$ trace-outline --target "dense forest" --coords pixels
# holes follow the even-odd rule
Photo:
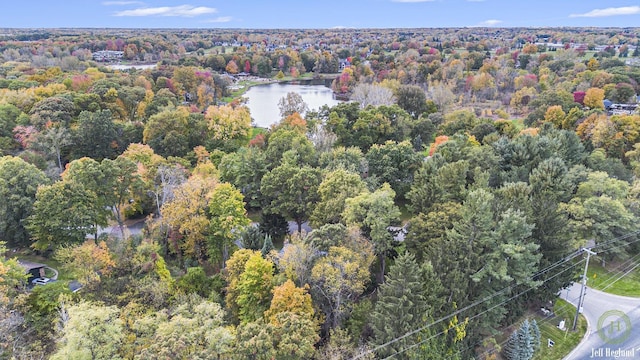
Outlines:
[[[0,325],[0,359],[512,359],[504,332],[534,309],[551,305],[559,291],[577,280],[585,264],[581,247],[593,248],[602,264],[622,262],[640,255],[640,114],[635,110],[640,86],[639,29],[544,28],[460,29],[206,30],[49,29],[31,30],[2,29],[0,43],[0,254]],[[280,116],[270,128],[257,128],[241,96],[247,88],[262,82],[330,78],[335,95],[348,100],[336,106],[310,110],[299,95],[291,93],[279,101]],[[34,286],[19,263],[20,259],[42,262],[59,271],[57,281]],[[132,222],[145,223],[139,235],[128,230]]]

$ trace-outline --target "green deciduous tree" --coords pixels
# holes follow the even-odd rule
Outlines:
[[[25,220],[31,215],[34,203],[36,199],[36,193],[39,186],[48,184],[49,180],[44,173],[33,165],[26,162],[19,158],[10,156],[0,157],[0,198],[4,199],[0,203],[0,238],[7,241],[11,246],[27,246],[29,243],[29,235],[24,225]]]
[[[107,182],[104,190],[107,207],[111,210],[113,219],[118,223],[122,238],[125,238],[124,221],[124,208],[130,204],[136,193],[142,186],[142,180],[137,171],[137,164],[126,157],[120,156],[114,160],[105,159],[101,162],[100,166],[107,180]]]
[[[50,126],[56,126],[69,127],[74,109],[74,105],[72,101],[62,96],[47,97],[35,104],[29,113],[30,116],[31,124],[40,130]]]
[[[378,179],[379,183],[388,183],[395,192],[398,198],[403,198],[410,188],[414,177],[414,173],[420,165],[421,158],[413,149],[412,144],[408,141],[404,141],[397,143],[392,141],[388,141],[382,145],[374,145],[366,155],[369,166],[369,176],[374,176]]]
[[[237,329],[236,341],[234,349],[234,354],[239,359],[262,360],[270,360],[275,358],[276,354],[274,343],[274,329],[273,325],[266,323],[262,320],[239,325]]]
[[[113,120],[112,114],[110,110],[102,110],[95,112],[82,111],[78,118],[78,126],[74,134],[74,146],[72,150],[75,158],[89,157],[99,161],[105,158],[114,158],[117,153],[119,148],[118,137],[118,130]]]
[[[320,156],[319,162],[320,166],[328,171],[334,171],[332,170],[342,169],[361,175],[365,174],[368,170],[368,164],[361,150],[356,147],[352,147],[346,148],[342,146],[336,146],[328,152],[323,152]]]
[[[155,334],[146,340],[148,346],[135,356],[134,359],[166,359],[170,358],[185,359],[195,359],[220,358],[231,353],[234,337],[232,332],[224,323],[224,311],[219,304],[205,300],[195,295],[191,295],[185,302],[172,311],[167,319],[154,325],[156,327]],[[157,317],[158,320],[163,319],[162,315]]]
[[[231,182],[244,196],[245,200],[250,208],[259,208],[262,197],[260,191],[260,183],[262,178],[267,171],[267,165],[265,154],[261,149],[254,147],[244,147],[232,153],[225,154],[222,158],[218,167],[220,171],[220,177],[222,181]]]
[[[37,149],[41,149],[43,151],[49,156],[53,158],[57,165],[60,173],[64,170],[62,163],[62,151],[74,142],[71,135],[67,128],[60,126],[53,126],[48,128],[39,134],[32,146]]]
[[[269,135],[267,147],[265,151],[266,162],[269,169],[273,169],[277,167],[282,163],[284,154],[290,150],[294,150],[297,155],[296,163],[303,165],[314,165],[316,161],[316,153],[313,144],[305,135],[295,130],[279,129]]]
[[[308,220],[319,198],[318,193],[318,189],[321,179],[321,175],[320,170],[307,166],[299,167],[291,164],[285,163],[265,175],[262,180],[261,185],[261,192],[268,200],[267,204],[265,208],[268,212],[277,213],[292,219],[298,224],[298,231],[302,231],[302,223]]]
[[[576,192],[576,196],[561,208],[569,215],[569,225],[574,237],[574,241],[579,244],[583,244],[592,239],[597,243],[612,241],[621,246],[614,246],[612,251],[604,256],[610,257],[615,256],[627,257],[624,244],[629,240],[614,240],[638,229],[636,218],[628,207],[626,200],[629,190],[629,186],[626,182],[611,178],[604,172],[595,172],[588,175],[588,179],[579,186]]]
[[[0,258],[0,309],[4,309],[8,305],[16,299],[17,292],[22,282],[27,281],[27,274],[25,274],[24,268],[19,264],[16,258],[5,259],[4,256]],[[5,242],[0,241],[0,254],[5,254],[7,250]],[[4,315],[4,311],[2,311],[2,315]]]
[[[102,306],[87,302],[83,302],[62,309],[63,336],[61,340],[61,345],[58,350],[51,358],[56,360],[69,359],[123,359],[119,351],[124,339],[123,324],[119,317],[119,310],[114,306]]]
[[[412,116],[417,119],[422,113],[428,110],[426,99],[426,95],[425,91],[421,88],[417,86],[413,85],[404,85],[397,89],[396,97],[398,105]]]
[[[378,281],[382,283],[385,272],[386,259],[394,245],[394,236],[389,229],[389,227],[399,222],[400,212],[394,201],[395,193],[386,182],[381,188],[372,193],[363,193],[355,197],[346,200],[346,205],[343,216],[348,225],[357,225],[362,231],[363,235],[371,241],[374,247],[374,251],[378,256],[380,264],[380,271],[378,274]]]
[[[145,99],[146,93],[145,88],[138,86],[122,86],[117,91],[117,97],[116,104],[118,105],[118,109],[122,115],[122,119],[131,122],[136,121],[140,114],[138,112],[140,103]]]
[[[301,315],[294,312],[283,312],[275,315],[276,327],[275,325],[274,334],[277,341],[275,346],[276,350],[276,354],[275,358],[287,360],[300,360],[307,359],[315,350],[314,345],[320,338],[317,332],[317,326],[314,321],[306,316]]]
[[[338,169],[327,174],[318,187],[318,194],[320,199],[315,208],[311,217],[311,222],[314,227],[318,227],[325,224],[342,222],[342,214],[344,210],[346,199],[354,197],[366,190],[366,185],[359,175],[342,169]]]
[[[190,149],[188,140],[188,125],[189,113],[187,109],[183,107],[177,108],[168,108],[150,117],[145,125],[143,133],[143,142],[153,148],[156,153],[164,157],[171,156],[184,156]]]
[[[77,183],[62,181],[49,185],[40,187],[36,195],[36,200],[33,206],[33,213],[28,217],[26,226],[35,242],[32,246],[38,250],[45,250],[67,244],[78,244],[84,242],[88,234],[94,234],[97,230],[96,226],[101,216],[101,210],[95,206],[99,203],[96,194]]]
[[[229,183],[220,183],[213,190],[209,201],[208,214],[210,221],[210,231],[207,237],[207,248],[210,259],[219,259],[223,263],[227,259],[229,250],[235,240],[239,238],[239,235],[250,222],[246,212],[242,194]]]

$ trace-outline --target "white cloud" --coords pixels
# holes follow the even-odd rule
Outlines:
[[[493,19],[489,19],[489,20],[484,21],[479,24],[478,26],[485,26],[489,27],[498,25],[499,24],[503,22],[500,20]]]
[[[204,21],[206,23],[224,23],[229,22],[233,20],[233,17],[229,16],[224,16],[222,17],[218,17],[213,19],[209,19]]]
[[[206,14],[216,13],[218,9],[207,7],[195,7],[191,5],[179,5],[181,6],[167,7],[161,7],[141,8],[129,10],[119,11],[114,14],[114,16],[130,16],[134,17],[151,16],[164,16],[187,17],[193,17]]]
[[[105,1],[101,3],[103,4],[101,5],[110,6],[127,5],[144,4],[140,1]]]
[[[631,15],[640,14],[640,6],[626,6],[628,7],[623,7],[599,9],[595,9],[586,13],[580,14],[570,14],[569,17],[603,17],[625,15]]]
[[[432,2],[436,0],[392,0],[392,2],[403,3],[417,3],[428,2]]]

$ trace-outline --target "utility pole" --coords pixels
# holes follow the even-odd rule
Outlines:
[[[586,289],[587,277],[587,273],[589,261],[591,255],[598,255],[589,248],[582,248],[583,251],[587,252],[587,257],[584,270],[584,273],[582,277],[582,285],[578,302],[572,330],[575,331],[577,327],[578,317],[579,319],[580,310],[583,304]]]

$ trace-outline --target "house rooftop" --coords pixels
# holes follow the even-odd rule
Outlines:
[[[23,260],[18,260],[18,262],[27,272],[33,269],[37,269],[42,268],[47,266],[48,265],[44,264]]]

